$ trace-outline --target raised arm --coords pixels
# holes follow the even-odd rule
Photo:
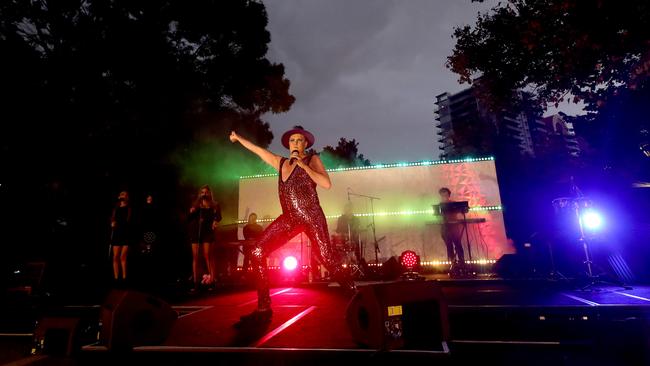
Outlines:
[[[279,170],[280,160],[281,162],[281,157],[263,148],[258,146],[246,139],[238,135],[236,132],[232,131],[229,137],[232,143],[238,142],[247,149],[254,153],[258,156],[265,162],[273,167],[277,171]]]

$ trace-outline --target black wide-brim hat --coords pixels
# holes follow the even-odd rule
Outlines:
[[[283,146],[288,149],[289,147],[289,140],[291,135],[295,134],[299,134],[303,135],[306,139],[308,143],[307,144],[307,148],[311,147],[314,143],[315,142],[315,138],[313,134],[306,130],[302,128],[293,128],[293,129],[286,131],[282,136],[281,141]]]

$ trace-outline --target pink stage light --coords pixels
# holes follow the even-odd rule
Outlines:
[[[298,265],[298,263],[297,259],[293,256],[286,256],[283,261],[283,265],[284,269],[288,271],[292,271],[296,269]]]

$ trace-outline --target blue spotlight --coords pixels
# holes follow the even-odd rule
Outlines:
[[[601,228],[603,224],[603,217],[599,213],[591,209],[584,212],[581,217],[584,227],[589,230],[597,230]]]

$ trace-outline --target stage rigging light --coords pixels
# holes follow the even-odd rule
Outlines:
[[[582,221],[585,228],[589,230],[597,230],[601,228],[603,224],[603,217],[599,213],[591,209],[586,211],[582,215]]]
[[[288,271],[292,271],[296,269],[298,265],[298,263],[297,259],[293,256],[286,256],[283,261],[283,265],[284,269]]]

